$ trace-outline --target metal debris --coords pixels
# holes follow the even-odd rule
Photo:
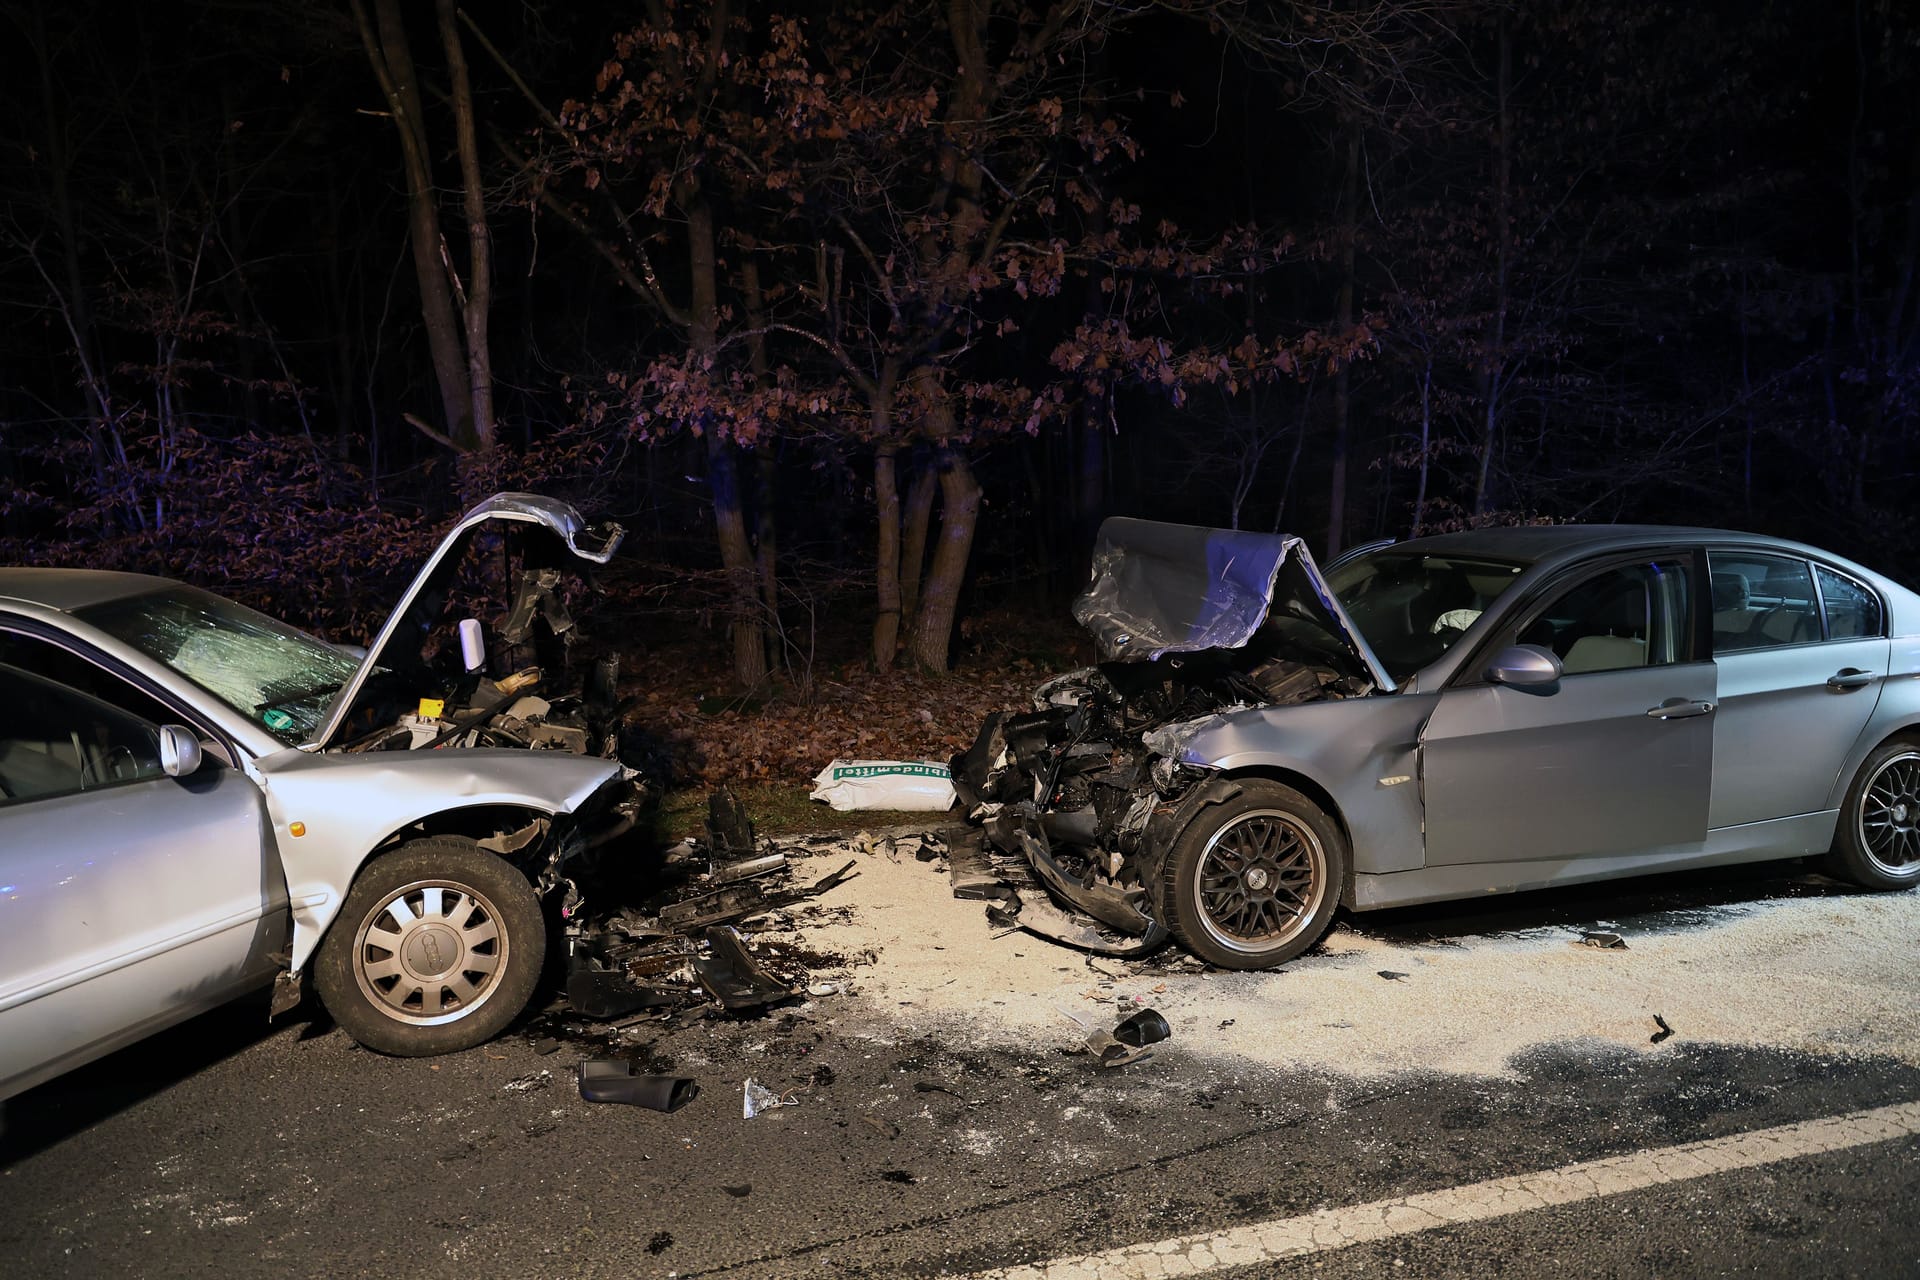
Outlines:
[[[743,1118],[751,1119],[767,1111],[798,1105],[799,1099],[791,1091],[784,1095],[776,1093],[749,1077],[744,1083],[743,1106]]]
[[[1628,949],[1628,944],[1619,934],[1610,931],[1584,930],[1577,944],[1598,949]]]

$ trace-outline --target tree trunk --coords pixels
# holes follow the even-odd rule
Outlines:
[[[455,21],[454,0],[437,0],[437,15],[450,73],[469,252],[468,277],[462,301],[471,415],[465,439],[456,429],[452,437],[468,451],[489,452],[497,442],[489,338],[489,321],[492,286],[490,244],[483,182],[476,139],[473,101],[466,61]]]
[[[877,525],[877,608],[873,632],[873,659],[876,670],[884,673],[891,669],[899,639],[902,614],[901,582],[900,503],[897,482],[898,442],[883,440],[875,449],[874,470],[874,488]],[[875,409],[876,421],[883,416],[883,411]]]
[[[369,24],[362,0],[351,0],[370,63],[382,89],[401,142],[407,183],[411,250],[434,371],[443,403],[446,433],[457,445],[473,439],[473,405],[470,374],[462,344],[463,327],[455,312],[447,269],[443,262],[438,213],[417,78],[397,0],[374,0],[378,32]]]
[[[768,667],[777,668],[782,656],[779,648],[784,633],[781,615],[777,569],[777,526],[775,501],[778,473],[773,440],[762,438],[757,441],[753,450],[755,480],[754,505],[757,517],[754,544],[758,587],[762,604]],[[764,301],[754,243],[747,239],[741,277],[749,327],[754,334],[749,343],[750,367],[757,387],[766,388],[773,382],[766,351]]]
[[[716,532],[729,598],[735,684],[742,693],[763,689],[768,673],[756,583],[758,574],[747,525],[734,445],[710,428],[706,434],[706,452]],[[691,309],[690,345],[693,355],[711,361],[717,346],[718,306],[716,241],[711,207],[697,187],[688,186],[679,193],[679,201],[687,216]]]
[[[902,616],[911,617],[917,613],[925,567],[926,546],[935,494],[936,475],[933,465],[924,465],[915,469],[906,504],[902,544],[900,573]]]
[[[933,672],[944,672],[950,667],[950,642],[969,558],[982,492],[964,455],[943,445],[938,456],[942,505],[940,534],[909,641],[909,655],[916,667]]]

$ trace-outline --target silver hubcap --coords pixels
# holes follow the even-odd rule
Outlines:
[[[374,1006],[391,1018],[410,1025],[441,1025],[470,1015],[491,997],[508,956],[508,940],[491,901],[468,887],[444,881],[421,881],[400,888],[367,915],[357,931],[354,950],[355,980]]]
[[[1903,753],[1884,762],[1865,786],[1859,806],[1857,833],[1862,850],[1883,870],[1900,875],[1920,860],[1920,753]]]
[[[1259,810],[1235,817],[1212,836],[1200,857],[1196,890],[1199,924],[1212,940],[1230,950],[1261,954],[1284,946],[1302,931],[1325,897],[1327,876],[1325,851],[1310,828],[1285,811]]]

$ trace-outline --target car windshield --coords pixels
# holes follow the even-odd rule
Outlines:
[[[358,668],[358,661],[346,653],[280,621],[206,591],[179,584],[159,592],[92,605],[76,611],[83,620],[180,673],[287,744],[296,745],[311,738],[328,703]]]
[[[1327,583],[1388,674],[1399,682],[1441,657],[1522,572],[1523,564],[1455,555],[1423,554],[1384,548],[1335,567]]]

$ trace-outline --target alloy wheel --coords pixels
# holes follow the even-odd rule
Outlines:
[[[508,958],[509,940],[493,902],[470,887],[449,881],[413,881],[392,893],[363,920],[356,934],[352,959],[355,979],[374,1007],[394,1020],[417,1026],[444,1024],[469,1016],[490,998]]]
[[[1219,946],[1255,955],[1282,947],[1304,930],[1318,907],[1327,887],[1326,853],[1310,828],[1286,811],[1269,809],[1237,815],[1212,835],[1201,855],[1197,873],[1196,896],[1201,927]]]
[[[1862,791],[1856,820],[1859,845],[1871,861],[1888,874],[1902,874],[1920,859],[1920,753],[1906,751],[1883,762]]]

